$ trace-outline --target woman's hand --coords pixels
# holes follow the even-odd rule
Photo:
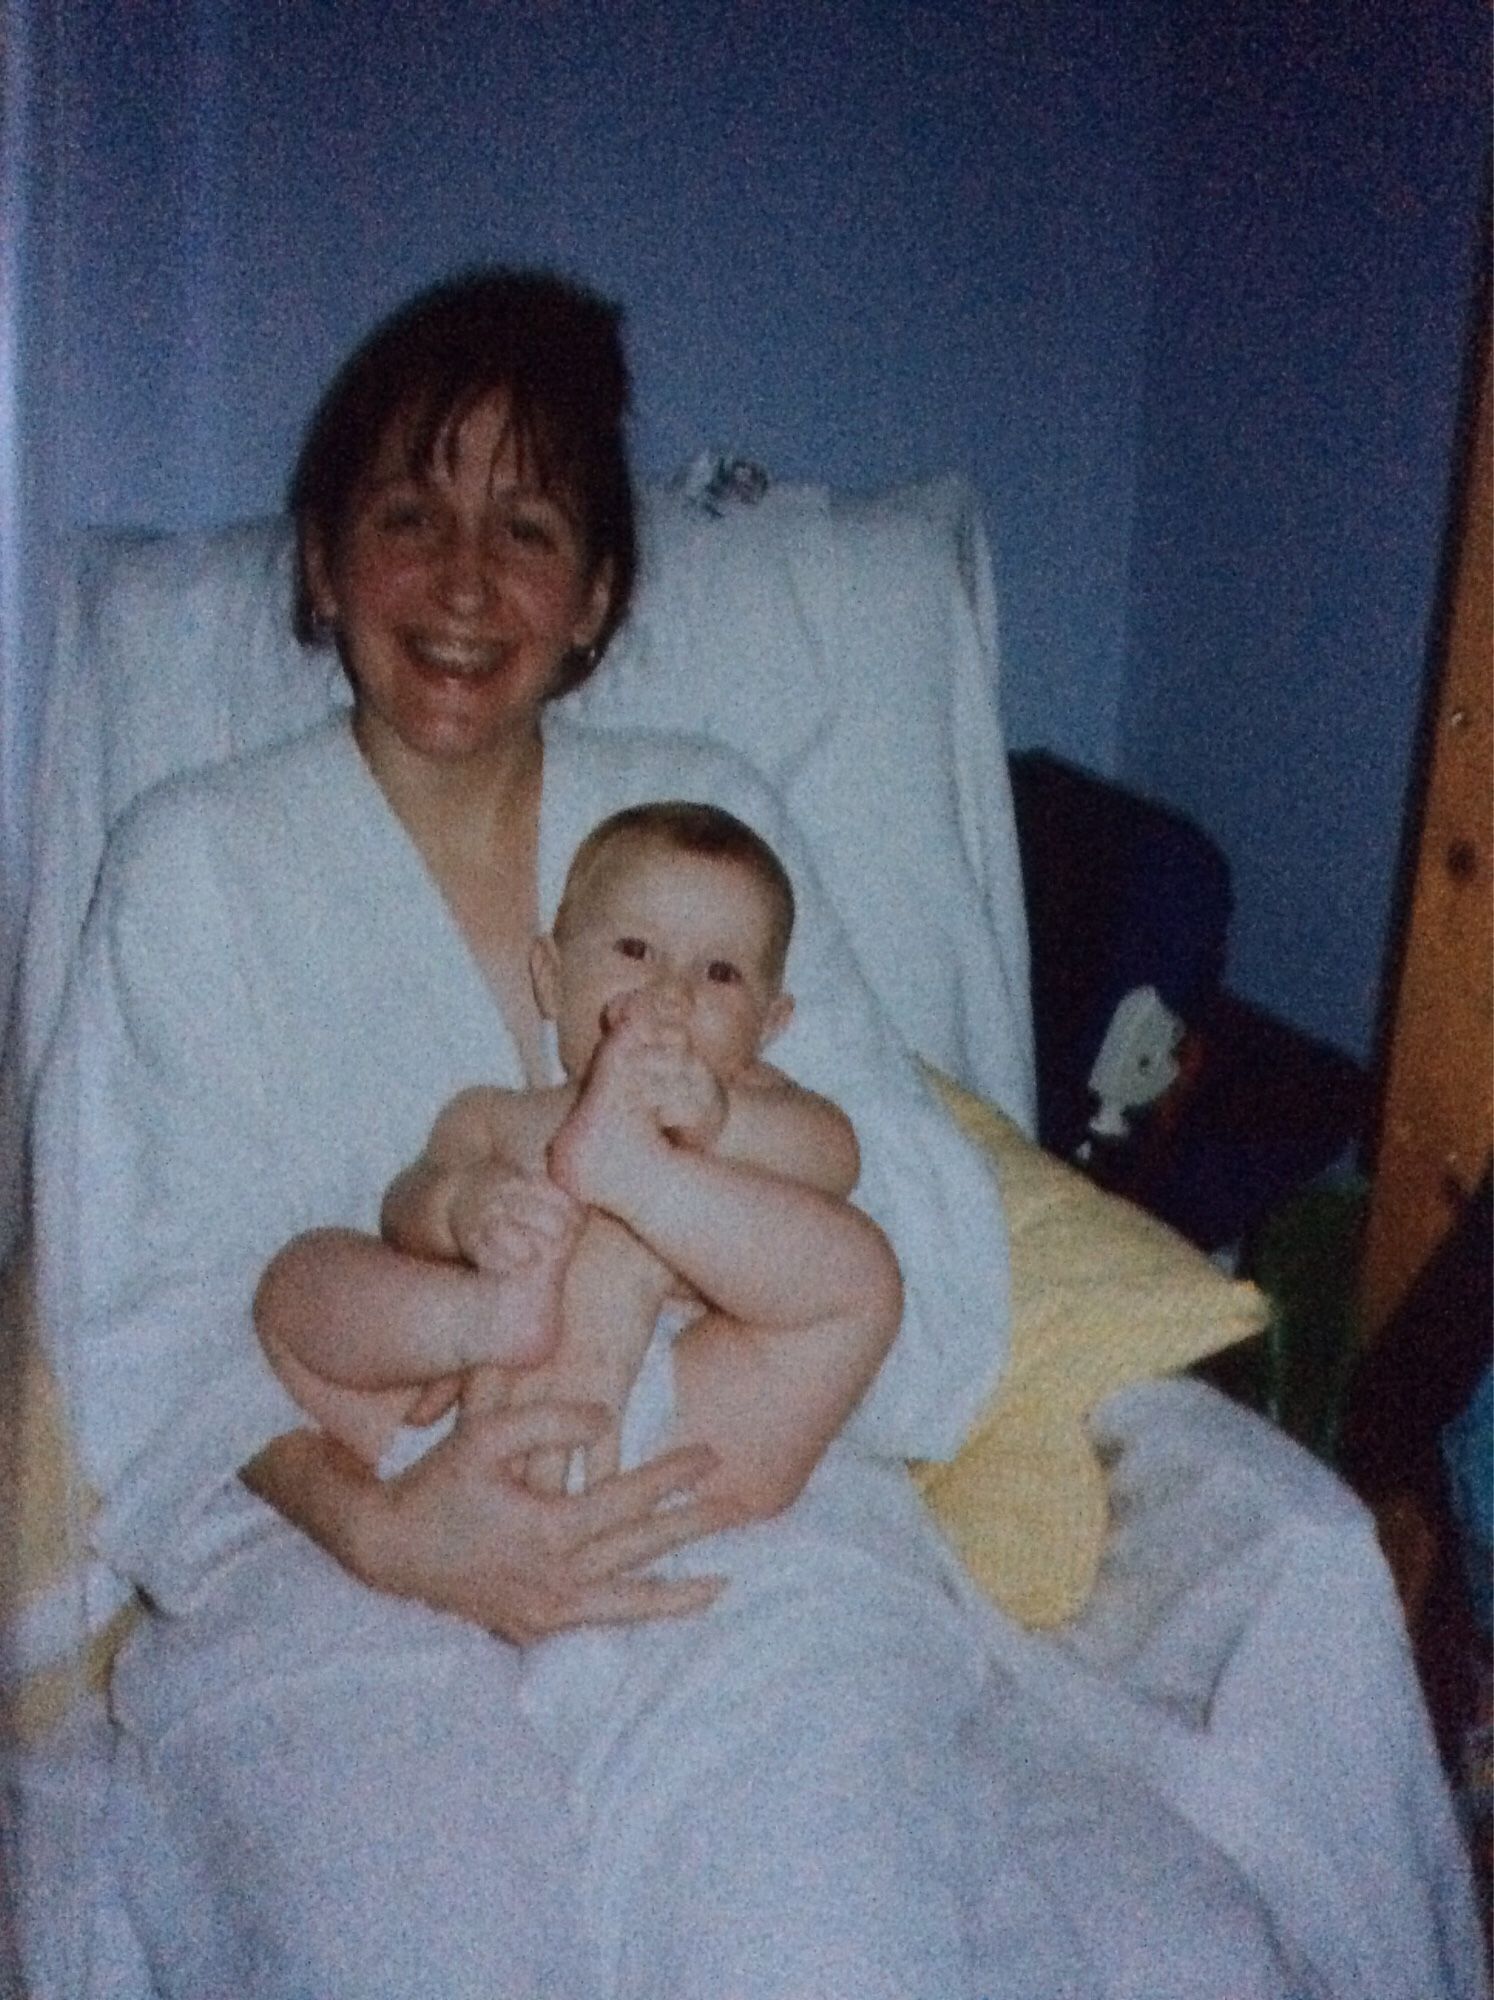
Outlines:
[[[511,1642],[524,1644],[581,1624],[628,1623],[704,1610],[720,1591],[720,1579],[666,1580],[638,1574],[639,1569],[718,1526],[713,1513],[686,1497],[713,1469],[715,1455],[698,1450],[671,1453],[576,1496],[534,1495],[514,1477],[513,1465],[533,1449],[585,1449],[602,1428],[602,1413],[593,1408],[552,1404],[488,1412],[463,1412],[451,1435],[386,1488],[388,1512],[365,1529],[363,1566],[369,1582],[471,1619]]]
[[[532,1451],[586,1449],[605,1426],[605,1413],[594,1408],[552,1404],[462,1413],[453,1431],[405,1474],[380,1484],[349,1454],[310,1431],[277,1438],[244,1470],[245,1483],[371,1586],[462,1616],[512,1643],[525,1644],[582,1624],[632,1623],[704,1611],[723,1587],[720,1578],[663,1579],[646,1574],[646,1565],[721,1526],[718,1511],[691,1497],[715,1466],[714,1454],[699,1447],[671,1452],[576,1496],[540,1496],[523,1487],[512,1468]]]

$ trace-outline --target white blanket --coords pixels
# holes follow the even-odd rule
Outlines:
[[[949,1860],[969,1893],[977,2000],[1474,2000],[1486,1991],[1467,1879],[1404,1656],[1391,1640],[1369,1528],[1301,1456],[1251,1418],[1186,1385],[1161,1385],[1119,1397],[1103,1415],[1117,1482],[1118,1536],[1094,1603],[1072,1632],[1033,1638],[992,1617],[981,1639],[991,1665],[975,1706],[944,1629],[923,1652],[940,1720],[966,1712],[958,1743],[967,1849]],[[234,1954],[258,1963],[276,1926],[318,1922],[330,1965],[388,1966],[387,2000],[425,1991],[505,1996],[506,1924],[522,1945],[551,1914],[542,1873],[567,1838],[546,1810],[560,1784],[513,1744],[513,1689],[482,1636],[361,1592],[286,1530],[284,1551],[247,1545],[209,1603],[161,1626],[157,1643],[178,1670],[148,1677],[150,1696],[186,1780],[172,1834],[137,1760],[113,1807],[121,1865],[183,1958],[216,1952],[217,1992],[285,1994],[254,1982]],[[45,1932],[34,2000],[145,2000],[135,1949],[106,1890],[101,1739],[28,1773],[38,1834],[29,1913]],[[786,1769],[769,1825],[747,1816],[739,1861],[809,1866],[836,1800],[813,1792],[803,1763]],[[419,1952],[431,1946],[427,1898],[458,1914],[479,1903],[491,1917],[448,1987],[421,1984]],[[540,1880],[474,1873],[477,1833],[504,1802],[524,1816]],[[409,1897],[388,1897],[382,1810],[419,1822],[429,1786],[445,1801],[433,1850],[406,1862]],[[341,1835],[316,1811],[334,1738],[352,1730],[362,1816]],[[203,1938],[201,1854],[235,1853],[243,1887],[216,1938]],[[240,1814],[258,1809],[277,1797],[285,1821],[250,1870]],[[665,1896],[700,1852],[676,1823],[649,1888]],[[842,1678],[827,1718],[806,1679],[808,1750],[851,1720]],[[348,1869],[363,1903],[355,1949],[337,1929]],[[1304,1600],[1326,1607],[1322,1648],[1301,1650]],[[569,1969],[557,1969],[545,2000],[594,1999]],[[753,1728],[723,1690],[724,1744]],[[719,1778],[691,1791],[671,1782],[719,1821]],[[789,1621],[794,1646],[825,1627],[808,1609]],[[195,1898],[171,1870],[180,1850],[199,1867]],[[58,1842],[57,1828],[88,1821],[95,1842]],[[126,1682],[125,1702],[141,1702],[145,1660]],[[709,1740],[710,1706],[686,1718]],[[813,1664],[793,1654],[786,1671],[795,1683]],[[228,1768],[211,1768],[225,1741],[238,1747]],[[666,1678],[657,1719],[672,1718]]]

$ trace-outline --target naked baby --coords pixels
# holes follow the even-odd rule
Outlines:
[[[551,934],[535,941],[530,965],[539,1011],[554,1029],[564,1083],[521,1091],[476,1086],[442,1109],[421,1157],[394,1180],[383,1201],[380,1237],[326,1229],[299,1236],[272,1261],[259,1289],[283,1338],[264,1342],[272,1364],[310,1417],[370,1464],[379,1464],[401,1426],[427,1424],[456,1400],[466,1408],[501,1400],[589,1403],[608,1413],[582,1467],[534,1454],[521,1472],[540,1493],[614,1474],[628,1395],[664,1320],[673,1320],[674,1442],[709,1446],[716,1467],[701,1490],[724,1524],[768,1517],[792,1501],[876,1373],[898,1327],[902,1285],[886,1238],[847,1198],[858,1176],[857,1142],[845,1115],[762,1060],[793,1011],[781,984],[793,918],[793,891],[774,853],[745,825],[715,808],[676,802],[629,808],[592,831],[574,856]]]

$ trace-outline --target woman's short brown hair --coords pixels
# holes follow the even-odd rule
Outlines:
[[[308,542],[336,550],[358,489],[394,421],[408,421],[411,468],[428,468],[438,448],[453,449],[456,430],[476,406],[497,393],[506,400],[511,436],[521,464],[545,491],[563,496],[576,511],[589,571],[610,565],[609,607],[594,647],[569,661],[557,694],[585,680],[628,610],[637,569],[637,534],[625,435],[629,382],[621,341],[621,309],[582,287],[548,272],[486,267],[463,272],[419,294],[373,330],[342,366],[321,399],[304,436],[287,495],[299,542],[294,629],[304,643],[318,636],[307,571]]]

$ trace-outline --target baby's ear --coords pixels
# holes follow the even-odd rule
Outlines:
[[[766,1014],[761,1045],[766,1046],[779,1037],[788,1025],[794,1011],[794,1001],[791,995],[781,994],[771,1002]]]
[[[559,967],[558,952],[552,937],[545,935],[535,938],[530,948],[529,961],[532,988],[538,1009],[543,1019],[553,1022],[557,1019],[559,1002]]]

